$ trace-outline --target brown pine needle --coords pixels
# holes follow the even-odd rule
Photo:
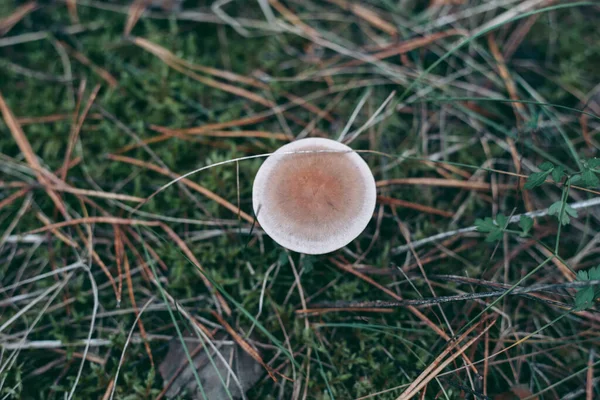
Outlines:
[[[274,372],[263,360],[259,353],[230,326],[218,313],[212,312],[213,315],[225,329],[238,345],[267,371],[268,374],[274,382],[277,382],[277,378],[275,377]]]
[[[0,94],[0,111],[14,139],[30,167],[32,168],[36,175],[38,182],[43,185],[47,184],[47,179],[45,175],[51,175],[50,172],[44,170],[41,166],[37,158],[32,149],[30,144],[21,127],[17,121],[14,115],[6,103],[1,93]],[[46,191],[58,209],[65,218],[65,219],[69,219],[69,217],[64,204],[54,190],[46,188]]]
[[[77,0],[66,0],[66,4],[68,9],[69,16],[72,24],[77,24],[80,22],[77,9]]]
[[[86,218],[79,218],[53,224],[24,233],[27,234],[32,234],[44,232],[54,229],[57,229],[69,226],[74,226],[82,224],[94,224],[103,223],[107,224],[130,225],[155,226],[159,226],[161,222],[155,221],[138,220],[114,217],[88,217]]]
[[[118,81],[106,70],[98,66],[91,61],[88,57],[74,49],[64,42],[60,41],[59,43],[78,61],[82,64],[88,67],[95,73],[107,82],[110,87],[114,88],[118,86]]]
[[[129,36],[133,28],[136,24],[150,2],[152,0],[135,0],[132,4],[129,9],[127,20],[124,29],[124,36]]]
[[[176,56],[168,50],[163,47],[142,38],[135,37],[131,39],[133,43],[156,56],[169,66],[174,69],[205,85],[245,98],[272,109],[275,105],[273,102],[247,90],[209,78],[198,75],[182,65],[182,61]]]
[[[77,121],[75,117],[76,122],[73,126],[70,135],[64,161],[63,166],[61,170],[60,175],[61,180],[66,182],[66,178],[68,170],[67,166],[69,165],[72,152],[75,145],[79,136],[80,131],[92,105],[100,89],[100,85],[96,85],[96,86],[91,93],[85,108]],[[79,109],[80,102],[78,102],[77,109]]]
[[[401,301],[403,298],[391,290],[385,287],[366,275],[358,271],[351,266],[332,257],[328,259],[340,269],[344,271],[352,274],[375,287],[395,299]],[[409,306],[406,308],[436,333],[445,340],[447,341],[451,340],[450,336],[447,334],[424,314],[420,310],[413,306]],[[477,372],[471,361],[465,355],[461,356],[474,372]]]
[[[254,218],[236,207],[236,206],[211,191],[192,181],[186,178],[184,178],[179,181],[187,186],[226,208],[250,223],[254,223]],[[180,178],[178,177],[180,176],[156,165],[129,157],[114,155],[111,154],[106,157],[112,160],[127,163],[151,170],[174,179]]]
[[[453,216],[453,212],[446,211],[431,207],[420,204],[393,198],[382,196],[377,196],[377,201],[383,204],[408,208],[420,211],[426,213],[431,214],[438,215],[449,218]]]
[[[426,186],[449,187],[457,188],[480,191],[491,191],[491,184],[486,182],[469,181],[435,178],[400,178],[394,179],[382,180],[377,182],[377,187],[382,187],[394,185],[422,185]],[[516,186],[504,184],[506,185],[498,185],[498,188],[504,190],[509,190],[516,189]]]
[[[125,271],[128,290],[130,301],[131,301],[140,331],[140,335],[142,336],[144,343],[145,349],[149,357],[152,367],[154,367],[154,363],[152,354],[144,325],[141,318],[137,318],[139,315],[139,310],[136,303],[132,280],[131,275],[130,267],[127,255],[123,251],[123,263]]]
[[[361,5],[360,2],[351,2],[344,0],[326,0],[329,2],[337,5],[341,8],[350,11],[358,17],[366,21],[366,22],[391,36],[396,36],[398,32],[395,26],[383,19],[383,17],[373,10]]]
[[[463,354],[465,350],[469,348],[495,324],[496,320],[494,320],[487,326],[475,337],[461,347],[449,357],[449,358],[442,362],[443,358],[445,357],[458,346],[459,346],[461,341],[465,339],[469,333],[480,326],[488,320],[484,319],[473,325],[458,338],[450,343],[446,349],[428,367],[396,400],[406,400],[410,399],[414,396],[425,386],[439,374],[442,370],[459,356]]]
[[[2,36],[9,32],[16,24],[26,16],[33,11],[39,7],[36,1],[32,1],[27,3],[26,3],[19,7],[10,15],[0,20],[0,36]]]

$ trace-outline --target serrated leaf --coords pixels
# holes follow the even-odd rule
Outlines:
[[[498,229],[497,225],[494,222],[491,217],[487,217],[484,219],[476,219],[475,224],[477,231],[482,232],[492,232]]]
[[[533,226],[533,220],[530,216],[522,215],[519,221],[519,225],[522,230],[524,235],[526,235],[529,233]]]
[[[493,242],[501,239],[503,234],[503,227],[499,226],[498,222],[494,221],[491,217],[487,217],[484,219],[478,219],[474,222],[476,227],[479,232],[489,233],[485,240],[488,242]],[[501,213],[497,216],[500,220],[504,217],[504,223],[506,223],[506,218]]]
[[[551,215],[557,215],[560,213],[562,206],[563,203],[560,201],[558,201],[554,203],[548,208],[548,214]]]
[[[585,281],[589,280],[589,276],[587,271],[583,270],[579,270],[577,274],[577,280],[581,281]]]
[[[485,240],[487,242],[493,242],[501,240],[503,236],[503,231],[501,230],[496,230],[496,231],[489,233]]]
[[[592,286],[587,286],[589,287],[582,288],[576,293],[575,300],[575,306],[578,310],[582,310],[590,307],[593,303],[595,296],[594,290]]]
[[[565,204],[565,213],[566,213],[571,216],[575,218],[579,216],[578,215],[577,211],[568,204]]]
[[[553,179],[556,183],[559,183],[564,175],[564,167],[560,166],[558,166],[554,168],[551,174]]]
[[[570,223],[570,218],[569,216],[573,217],[577,217],[578,215],[575,209],[574,209],[569,205],[565,203],[564,206],[564,212],[560,213],[563,208],[563,204],[561,201],[557,201],[550,206],[548,210],[548,214],[557,216],[560,221],[562,225],[566,225]]]
[[[549,171],[553,169],[554,167],[553,163],[547,161],[539,165],[539,169],[543,171]]]
[[[503,229],[506,228],[508,219],[507,218],[505,215],[501,214],[497,214],[496,217],[496,222],[498,226],[499,227]]]
[[[599,186],[600,186],[600,180],[593,171],[592,171],[588,169],[584,171],[583,171],[581,175],[584,186],[588,187],[589,188],[595,188]]]
[[[542,185],[545,181],[550,172],[551,171],[543,171],[541,172],[537,172],[533,173],[528,177],[527,181],[524,186],[525,189],[531,189],[536,187]]]
[[[588,164],[589,168],[596,168],[600,167],[600,158],[592,158],[587,161],[587,166]]]
[[[576,174],[578,175],[573,175],[570,179],[570,183],[572,184],[576,184],[582,180],[582,178],[580,174]]]
[[[596,266],[598,267],[591,268],[588,272],[588,279],[591,280],[600,280],[600,266]]]

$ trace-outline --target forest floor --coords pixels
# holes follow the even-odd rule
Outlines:
[[[594,158],[600,148],[600,10],[599,3],[544,0],[352,0],[136,1],[132,4],[110,0],[0,1],[0,399],[111,399],[202,398],[299,399],[600,399],[599,325],[600,265],[600,161]],[[344,249],[322,256],[299,255],[281,248],[253,223],[252,181],[266,154],[300,137],[330,137],[361,151],[376,177],[379,199],[368,229]]]

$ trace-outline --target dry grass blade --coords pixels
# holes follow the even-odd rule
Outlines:
[[[340,269],[354,275],[377,288],[391,297],[399,301],[403,301],[403,298],[389,289],[381,285],[366,275],[358,271],[351,266],[333,258],[328,259]],[[447,334],[424,314],[420,310],[413,306],[408,306],[407,309],[436,333],[445,340],[447,341],[451,340],[450,336]],[[464,354],[462,357],[469,366],[476,372],[476,370],[471,361]]]
[[[23,188],[12,194],[1,201],[0,202],[0,210],[8,206],[18,199],[22,197],[28,193],[30,189],[28,188]]]
[[[133,28],[140,18],[151,0],[135,0],[131,5],[129,9],[127,20],[124,29],[124,35],[129,36]]]
[[[57,191],[65,192],[77,195],[102,198],[114,200],[135,202],[136,203],[142,203],[145,199],[138,197],[129,195],[107,192],[101,192],[93,190],[83,189],[74,188],[69,186],[63,185],[43,185]]]
[[[42,168],[37,158],[32,149],[30,144],[23,131],[4,99],[4,98],[0,92],[0,111],[14,139],[29,165],[33,169],[40,184],[44,185],[48,182],[44,174],[52,175],[50,173]],[[56,206],[65,218],[69,220],[69,217],[64,204],[58,195],[51,189],[46,188],[46,191]]]
[[[131,225],[154,226],[159,226],[161,223],[157,221],[150,221],[130,219],[114,217],[89,217],[83,218],[74,219],[49,225],[46,227],[35,229],[25,234],[30,234],[44,232],[54,229],[57,229],[69,226],[74,226],[82,224],[95,224],[99,223],[123,225]]]
[[[454,213],[419,204],[410,202],[398,199],[382,196],[377,196],[377,201],[381,203],[389,205],[394,206],[404,207],[420,211],[425,213],[437,215],[450,218]]]
[[[472,339],[460,348],[444,361],[442,361],[451,351],[460,345],[460,342],[464,340],[471,331],[488,321],[484,319],[471,327],[457,339],[451,342],[447,348],[429,365],[426,369],[396,400],[406,400],[410,399],[414,396],[443,370],[448,365],[469,348],[495,324],[496,320],[494,320]]]
[[[246,84],[261,89],[268,89],[269,86],[256,79],[244,76],[230,72],[188,62],[176,56],[171,52],[163,47],[156,44],[146,39],[140,37],[136,37],[131,40],[139,46],[149,51],[162,59],[164,58],[189,69],[218,77],[227,80],[238,83]]]
[[[295,14],[278,1],[276,0],[269,0],[269,4],[274,7],[277,11],[283,15],[283,17],[287,20],[293,25],[301,30],[309,36],[316,37],[321,37],[320,33],[305,23]]]
[[[434,178],[399,178],[397,179],[392,179],[377,181],[377,187],[382,187],[394,185],[419,185],[443,187],[449,187],[480,191],[491,191],[491,184],[486,182],[468,181]],[[502,190],[511,190],[516,189],[516,185],[510,185],[507,184],[503,185],[498,185],[498,188]]]
[[[391,45],[384,49],[370,55],[370,57],[380,60],[396,56],[405,54],[411,51],[428,45],[439,40],[452,36],[466,36],[467,32],[463,30],[452,29],[447,31],[434,33],[427,36],[407,40],[399,43]],[[360,60],[353,60],[343,64],[339,68],[343,68],[361,65],[367,62],[366,61]]]
[[[265,115],[255,115],[253,116],[247,117],[231,121],[207,124],[197,127],[181,129],[171,130],[180,134],[188,134],[193,135],[216,130],[220,130],[226,128],[236,127],[255,124],[262,121],[268,117]],[[159,131],[164,128],[155,125],[151,125],[151,128]],[[168,127],[163,129],[169,129]]]
[[[281,133],[262,131],[232,131],[212,130],[207,131],[201,131],[196,133],[192,133],[189,135],[200,136],[234,138],[261,138],[278,140],[283,141],[289,141],[289,137],[285,133]],[[173,130],[168,128],[152,126],[152,128],[159,132],[179,137],[183,134],[180,130]]]
[[[232,85],[217,81],[211,78],[204,77],[186,69],[184,62],[168,50],[161,46],[142,38],[135,37],[131,39],[133,43],[156,56],[172,68],[203,84],[250,100],[267,107],[271,108],[275,106],[273,102],[247,90]]]
[[[56,228],[54,228],[49,231],[53,234],[61,241],[71,247],[75,249],[79,249],[80,248],[79,244],[61,232]],[[40,212],[36,212],[36,216],[38,220],[40,220],[43,224],[47,226],[51,225],[51,221],[43,214]]]
[[[64,42],[60,41],[59,43],[77,60],[82,64],[88,67],[95,73],[107,82],[110,87],[114,88],[118,86],[118,81],[106,70],[96,65],[87,57],[83,54],[74,49]]]
[[[84,122],[94,101],[95,100],[100,89],[100,85],[96,85],[96,86],[91,93],[85,108],[79,118],[73,126],[71,131],[63,165],[60,176],[61,180],[66,182],[66,178],[68,170],[67,166],[69,165],[72,152]],[[77,110],[79,107],[79,102],[78,104]]]
[[[150,362],[153,368],[154,366],[154,362],[152,354],[144,325],[142,321],[139,317],[140,313],[136,303],[134,291],[133,280],[132,282],[130,267],[127,255],[123,251],[123,263],[125,270],[126,279],[130,301],[131,301],[134,311],[139,329],[144,342],[145,349],[149,357]]]
[[[119,307],[121,303],[122,295],[122,264],[125,256],[122,235],[123,234],[118,225],[113,225],[114,237],[114,246],[115,258],[117,266],[118,279],[117,296],[117,306]]]
[[[54,114],[50,115],[37,117],[20,117],[16,119],[21,126],[31,124],[40,124],[56,122],[66,120],[72,118],[72,114]],[[90,114],[87,119],[95,119],[97,120],[103,117],[99,114]]]
[[[275,377],[274,372],[263,360],[259,353],[232,328],[221,316],[214,312],[212,313],[219,322],[232,337],[239,346],[265,369],[273,381],[277,382],[277,378]]]
[[[349,312],[361,312],[384,313],[393,313],[395,310],[388,308],[366,307],[340,307],[338,308],[315,308],[299,309],[295,311],[296,314],[301,315],[307,315],[313,316],[320,315],[328,313]]]
[[[160,226],[167,234],[177,245],[182,251],[185,255],[194,265],[198,270],[201,278],[208,289],[214,292],[213,294],[224,311],[227,315],[231,315],[231,310],[225,299],[224,299],[220,293],[215,292],[212,284],[206,276],[206,272],[203,268],[198,260],[185,243],[173,230],[164,223],[160,223]]]
[[[254,223],[254,218],[241,210],[234,205],[213,192],[186,178],[184,178],[179,181],[187,186],[228,209],[237,215],[239,215],[245,220],[250,223]],[[129,157],[113,155],[108,155],[108,158],[115,161],[123,162],[151,170],[174,179],[178,179],[179,175],[170,172],[156,165]]]
[[[0,20],[0,36],[2,36],[9,32],[15,25],[27,15],[39,7],[36,1],[32,1],[27,3],[26,3],[19,7],[10,15]]]
[[[77,0],[66,0],[66,4],[67,6],[70,19],[72,24],[77,24],[80,22],[77,10]]]
[[[589,356],[588,367],[586,379],[586,400],[593,400],[594,375],[594,359],[595,351],[591,348]]]
[[[518,102],[517,88],[509,72],[502,54],[499,49],[493,34],[489,34],[488,37],[488,46],[497,63],[497,67],[501,77],[505,84],[507,90],[511,99],[515,101],[510,104],[514,107],[515,116],[518,122],[522,120],[522,115],[525,115],[525,107],[522,103]]]
[[[364,20],[371,25],[392,36],[397,35],[397,30],[394,25],[385,20],[376,12],[363,6],[359,3],[354,3],[344,0],[326,0],[329,2],[335,4],[344,9],[350,11],[358,17]]]

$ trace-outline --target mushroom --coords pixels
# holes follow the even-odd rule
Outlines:
[[[365,229],[373,214],[376,202],[376,187],[374,177],[367,163],[349,147],[334,140],[319,138],[306,138],[284,145],[268,157],[257,173],[253,186],[253,207],[258,222],[265,232],[276,242],[287,249],[306,254],[325,254],[336,250],[345,246],[357,237]]]

